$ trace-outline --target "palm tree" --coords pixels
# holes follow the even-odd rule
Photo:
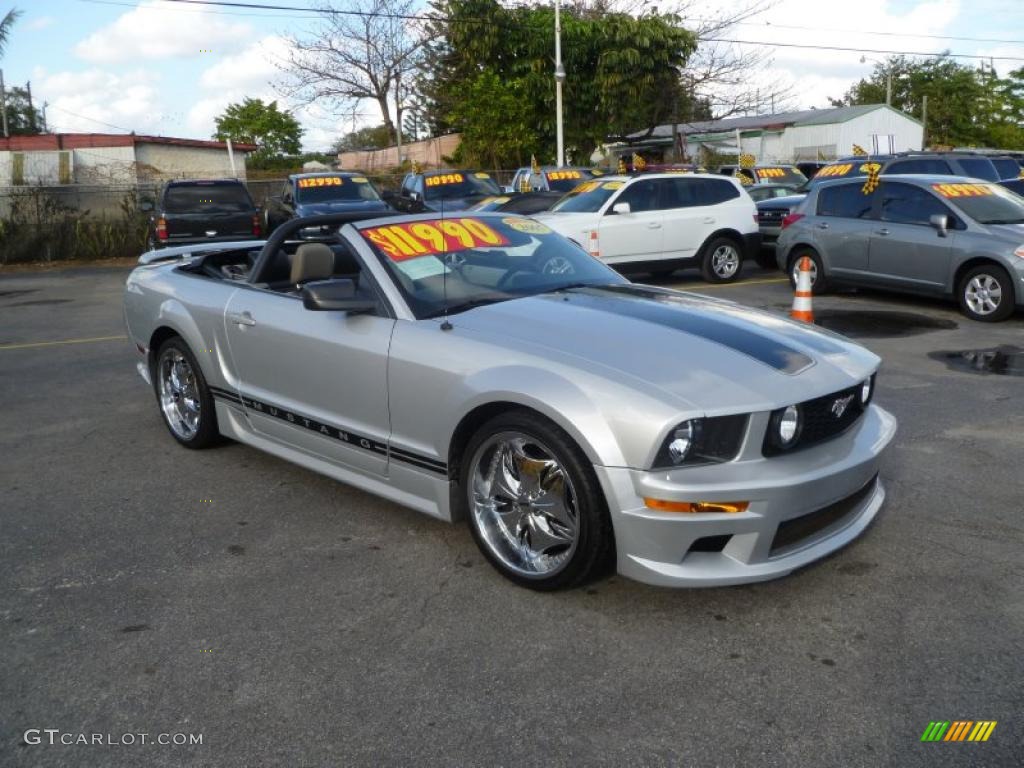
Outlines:
[[[23,13],[13,7],[3,18],[0,22],[0,58],[4,54],[11,30],[14,24]]]

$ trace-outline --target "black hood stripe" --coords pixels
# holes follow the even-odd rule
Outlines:
[[[782,373],[794,375],[812,366],[813,359],[798,349],[791,347],[775,336],[757,329],[751,322],[728,317],[724,309],[720,310],[705,300],[693,300],[656,289],[630,285],[591,287],[572,290],[574,302],[589,309],[612,313],[674,329],[721,345],[746,355]],[[831,344],[837,352],[842,349]]]

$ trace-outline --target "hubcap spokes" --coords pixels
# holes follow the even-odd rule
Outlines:
[[[199,426],[201,406],[198,385],[194,372],[189,363],[179,351],[171,349],[161,357],[158,369],[161,408],[170,427],[181,439],[189,440],[195,435]]]
[[[797,258],[793,267],[793,281],[794,285],[799,285],[799,276],[800,270],[799,266],[801,258]],[[811,260],[810,277],[812,286],[814,285],[817,275],[817,266],[813,259]]]
[[[724,245],[719,247],[712,253],[712,268],[717,275],[721,277],[731,277],[737,270],[739,266],[739,258],[735,249],[729,246]]]
[[[971,310],[980,315],[987,315],[997,310],[1001,302],[1002,296],[1001,287],[998,281],[991,276],[982,274],[974,276],[969,282],[965,294],[965,300]]]
[[[512,570],[527,576],[547,576],[561,569],[575,551],[578,535],[578,516],[574,491],[563,467],[545,447],[535,440],[519,433],[502,433],[491,438],[477,452],[471,469],[472,487],[471,505],[478,529],[491,552]]]

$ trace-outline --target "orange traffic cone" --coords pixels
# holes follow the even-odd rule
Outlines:
[[[813,324],[814,322],[812,307],[812,284],[811,279],[812,263],[810,257],[804,256],[799,261],[797,284],[790,316],[794,319]]]

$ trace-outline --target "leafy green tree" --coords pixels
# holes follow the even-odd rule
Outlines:
[[[333,150],[336,154],[341,152],[358,150],[377,149],[384,148],[392,145],[393,134],[391,129],[386,123],[375,126],[369,126],[358,129],[343,136],[333,145]]]
[[[22,14],[20,10],[12,8],[4,16],[0,23],[0,58],[5,53],[6,47],[9,40],[12,28],[15,23]]]
[[[5,98],[8,128],[10,135],[31,135],[47,132],[48,128],[45,124],[41,110],[30,102],[27,88],[14,86],[5,88]]]
[[[532,129],[531,121],[534,117],[524,96],[527,85],[522,79],[504,81],[492,70],[485,68],[468,85],[464,98],[455,103],[450,114],[452,120],[463,126],[462,137],[455,159],[458,163],[493,169],[524,165],[538,149],[538,142]]]
[[[254,159],[283,155],[297,155],[300,151],[300,145],[303,129],[295,117],[288,111],[279,109],[276,101],[265,103],[259,99],[245,98],[241,104],[230,104],[216,120],[215,139],[223,141],[229,138],[233,141],[256,144],[259,148],[254,154]]]
[[[507,143],[494,160],[500,166],[512,165],[527,147],[534,147],[540,160],[553,160],[555,143],[555,92],[552,61],[554,17],[551,7],[503,7],[494,0],[433,0],[426,56],[427,74],[416,84],[425,101],[425,118],[434,134],[456,130],[475,135],[503,131],[503,118],[488,105],[470,102],[485,95],[515,109],[512,123],[522,118],[523,138]],[[562,11],[562,52],[567,76],[564,87],[564,129],[567,152],[584,158],[609,136],[619,136],[668,121],[677,105],[688,100],[681,84],[683,69],[696,48],[696,38],[675,15],[650,14],[638,18],[625,13],[594,12],[581,6]]]

